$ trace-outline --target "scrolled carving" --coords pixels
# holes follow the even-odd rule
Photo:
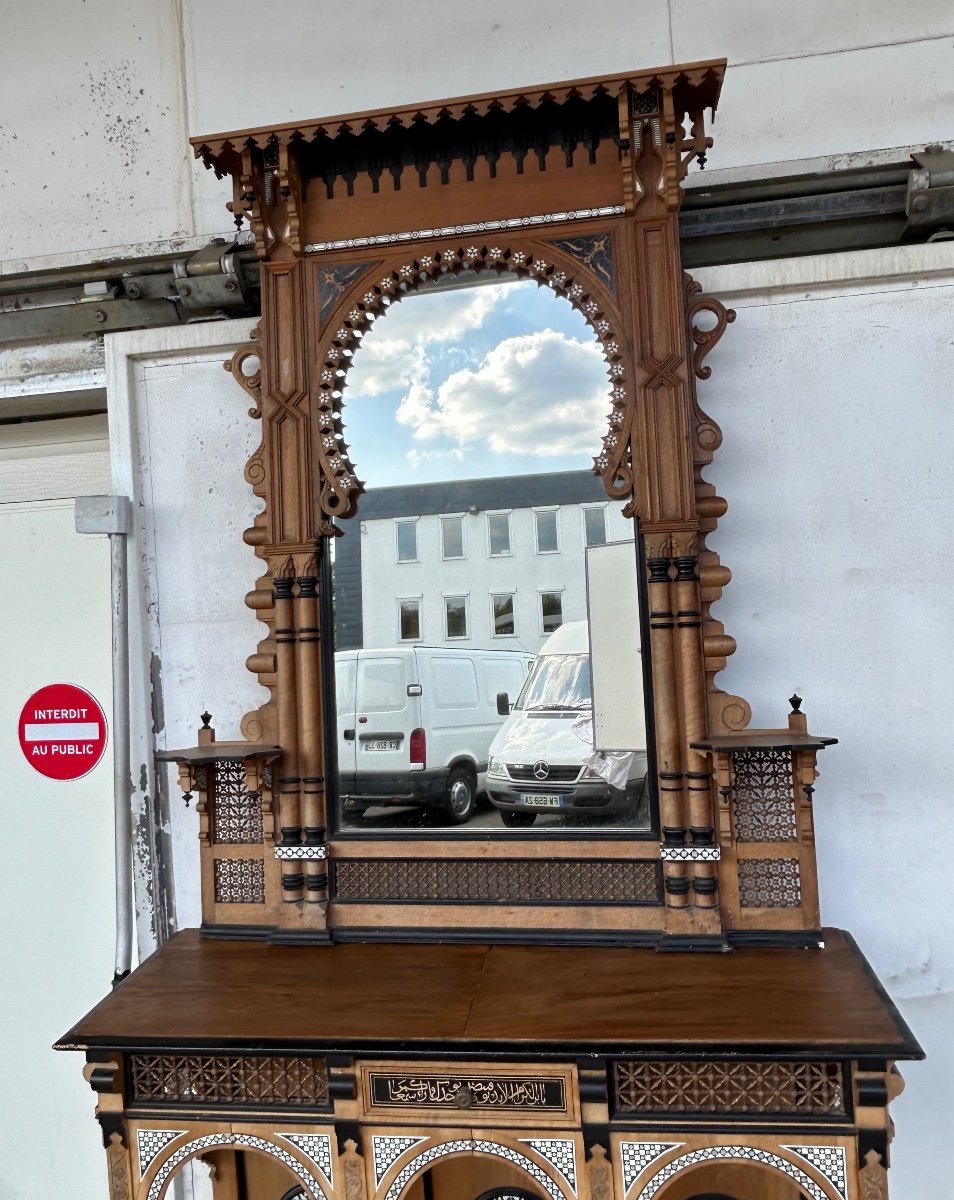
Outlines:
[[[686,314],[689,336],[695,347],[693,354],[693,368],[697,378],[705,380],[711,377],[711,366],[703,365],[703,360],[720,340],[727,326],[736,320],[736,310],[727,309],[717,298],[701,294],[703,286],[684,271],[683,276],[686,299]],[[709,312],[717,321],[712,329],[701,329],[694,323],[701,312]]]
[[[249,459],[245,469],[245,479],[251,486],[256,494],[260,494],[259,490],[265,481],[266,475],[263,457],[263,447],[260,446]]]
[[[710,716],[717,716],[719,725],[728,731],[737,732],[746,729],[752,719],[751,706],[744,698],[724,692],[715,692],[710,697]]]
[[[240,347],[222,366],[227,370],[253,400],[253,407],[248,410],[248,415],[254,419],[260,419],[262,415],[261,400],[261,384],[262,380],[261,359],[262,349],[254,340],[258,333],[257,328],[253,333],[253,342]],[[252,359],[258,360],[258,369],[249,373],[245,372],[244,365]]]

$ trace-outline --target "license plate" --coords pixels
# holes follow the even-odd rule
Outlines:
[[[520,793],[520,803],[525,806],[529,807],[548,808],[559,808],[563,806],[563,796],[558,794]]]
[[[397,751],[400,747],[400,742],[397,740],[391,740],[380,739],[376,740],[369,740],[364,743],[364,749],[370,751]]]

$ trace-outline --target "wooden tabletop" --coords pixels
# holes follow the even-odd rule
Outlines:
[[[197,930],[186,930],[172,938],[64,1036],[56,1048],[114,1047],[291,1048],[424,1052],[567,1054],[571,1052],[726,1052],[917,1058],[923,1053],[849,935],[826,929],[823,949],[740,948],[730,953],[658,953],[651,949],[534,946],[350,944],[301,947],[202,938]]]

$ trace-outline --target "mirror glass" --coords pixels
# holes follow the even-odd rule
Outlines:
[[[449,279],[393,302],[359,341],[344,391],[344,426],[352,461],[367,490],[333,546],[339,831],[369,833],[441,829],[482,835],[583,828],[649,830],[651,809],[634,527],[592,471],[610,409],[610,381],[598,340],[580,313],[544,286],[494,277],[488,284]]]

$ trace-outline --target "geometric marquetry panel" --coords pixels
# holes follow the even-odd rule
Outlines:
[[[847,1167],[845,1150],[842,1146],[819,1145],[787,1145],[782,1147],[804,1159],[830,1182],[842,1197],[847,1197]]]
[[[137,1134],[137,1148],[140,1179],[145,1175],[153,1161],[167,1144],[188,1132],[184,1130],[176,1130],[138,1129]]]
[[[520,1139],[523,1143],[531,1147],[560,1174],[568,1185],[570,1190],[575,1194],[577,1190],[575,1144],[572,1139],[536,1138],[534,1139]]]
[[[143,1055],[134,1053],[130,1058],[130,1104],[173,1105],[180,1107],[184,1104],[233,1108],[319,1108],[329,1106],[327,1069],[325,1059],[280,1056]]]
[[[331,1137],[327,1134],[301,1134],[290,1132],[283,1132],[276,1134],[291,1144],[313,1163],[332,1187],[333,1185],[333,1171]]]
[[[621,1141],[620,1146],[620,1153],[623,1181],[623,1195],[625,1196],[640,1175],[654,1162],[665,1155],[668,1151],[679,1148],[684,1143],[629,1141]]]
[[[844,1117],[846,1110],[842,1068],[839,1063],[712,1060],[631,1060],[614,1064],[618,1111],[651,1114],[668,1113],[711,1113],[744,1115],[763,1114]]]
[[[426,1140],[423,1136],[373,1135],[371,1139],[375,1187],[378,1188],[387,1172],[396,1160],[408,1150]]]

